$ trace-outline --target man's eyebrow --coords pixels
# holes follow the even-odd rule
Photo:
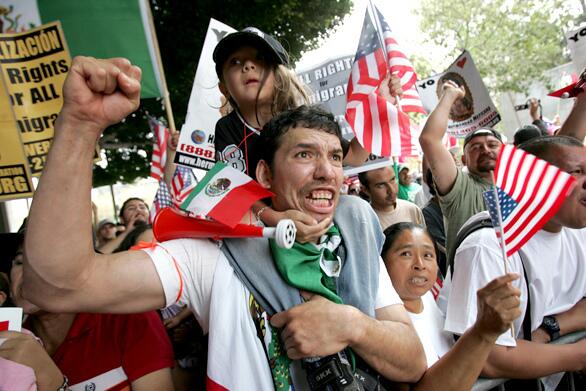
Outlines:
[[[298,143],[292,148],[299,149],[318,149],[319,147],[317,143]],[[343,153],[343,149],[341,148],[336,148],[331,152],[336,153]]]

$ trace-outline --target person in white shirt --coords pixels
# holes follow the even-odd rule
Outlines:
[[[521,291],[521,304],[522,316],[514,321],[515,335],[507,332],[500,335],[483,370],[484,376],[517,379],[533,379],[567,371],[578,371],[586,369],[586,340],[566,345],[554,345],[545,343],[562,335],[586,329],[586,240],[586,150],[579,140],[565,136],[541,136],[521,145],[521,149],[553,164],[575,177],[576,183],[568,197],[553,217],[516,253],[509,257],[508,269],[523,276],[513,284]],[[471,233],[457,249],[453,269],[441,293],[442,298],[447,298],[445,330],[457,334],[463,334],[474,322],[477,313],[475,291],[504,270],[501,250],[493,228],[484,228]],[[547,389],[553,389],[560,379],[561,374],[544,380]],[[527,315],[530,331],[524,332],[524,320]],[[529,297],[530,311],[527,304]]]
[[[275,377],[265,350],[269,340],[275,336],[271,329],[258,330],[251,318],[255,305],[248,301],[251,292],[260,301],[260,296],[250,291],[223,250],[210,240],[184,239],[162,243],[147,251],[134,251],[105,255],[93,252],[90,233],[78,227],[91,226],[90,196],[92,160],[96,141],[106,127],[118,122],[138,107],[140,95],[140,70],[125,59],[101,60],[79,57],[74,60],[64,87],[64,105],[55,126],[55,137],[43,176],[32,205],[25,251],[26,295],[31,301],[48,310],[127,313],[159,308],[179,301],[190,306],[203,329],[210,332],[210,351],[208,359],[208,381],[232,390],[272,389],[289,376]],[[367,294],[361,293],[360,300],[366,300],[372,317],[348,304],[337,304],[318,295],[311,296],[303,303],[299,291],[287,285],[287,292],[301,303],[264,318],[260,322],[281,329],[279,363],[293,362],[293,366],[302,358],[333,355],[347,347],[382,375],[395,381],[412,382],[420,378],[425,368],[423,349],[406,312],[381,265],[380,252],[361,259],[364,270],[374,272]],[[341,229],[343,241],[382,242],[382,234],[376,224],[376,218],[365,203],[356,197],[349,197],[342,216],[338,216],[338,208],[342,203],[339,192],[343,179],[341,133],[332,115],[304,107],[286,115],[297,115],[308,109],[319,118],[318,125],[302,118],[297,122],[279,115],[272,120],[278,133],[271,139],[274,144],[257,166],[258,181],[273,192],[272,205],[275,210],[297,209],[314,217],[317,221],[338,224],[341,218],[354,221],[356,226],[368,233],[368,237],[345,238]],[[270,271],[276,267],[265,259],[258,277],[264,277],[269,288],[284,285],[282,278]],[[298,390],[308,388],[293,372],[291,386]],[[50,240],[56,235],[69,238],[66,244],[61,245]],[[218,346],[211,346],[213,340],[218,333],[232,338],[228,340],[217,339]],[[247,239],[257,243],[267,251],[267,239]],[[338,284],[342,278],[352,261],[342,267]],[[343,284],[339,284],[339,294],[344,297]],[[356,249],[346,246],[346,256]],[[360,272],[347,277],[361,279]],[[348,291],[349,298],[356,297],[355,291]],[[56,227],[52,222],[56,219],[63,221]]]
[[[443,331],[444,317],[434,300],[431,291],[438,275],[437,248],[428,232],[422,226],[406,222],[393,224],[385,230],[385,242],[382,253],[384,262],[393,283],[406,308],[424,347],[428,365],[428,369],[422,378],[413,388],[417,390],[443,389],[450,390],[470,390],[480,373],[497,337],[509,328],[513,321],[520,314],[519,301],[520,291],[510,284],[520,276],[513,274],[507,274],[492,281],[478,291],[479,314],[473,326],[454,344],[453,334]]]

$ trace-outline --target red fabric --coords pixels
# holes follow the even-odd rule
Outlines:
[[[71,385],[90,379],[116,368],[122,367],[130,382],[159,369],[172,367],[174,364],[172,348],[165,329],[158,315],[155,311],[137,314],[114,315],[110,314],[77,314],[67,336],[52,357],[56,364],[68,378]]]

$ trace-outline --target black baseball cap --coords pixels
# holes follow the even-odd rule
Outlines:
[[[473,138],[481,136],[492,136],[496,138],[502,143],[502,137],[500,133],[495,130],[491,128],[481,128],[467,134],[464,140],[464,144],[463,147],[465,148],[466,146]]]
[[[234,52],[237,48],[247,45],[260,49],[263,53],[267,54],[274,63],[289,66],[289,54],[280,43],[273,37],[254,27],[247,27],[240,31],[226,35],[216,46],[213,53],[213,59],[216,65],[215,66],[218,77],[221,77],[222,69],[224,63],[229,55]]]

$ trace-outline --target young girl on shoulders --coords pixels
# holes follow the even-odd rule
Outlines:
[[[279,113],[308,103],[308,96],[305,89],[291,69],[289,55],[280,43],[273,37],[253,27],[248,27],[238,32],[227,35],[216,46],[213,55],[219,80],[219,88],[233,110],[217,122],[215,132],[216,159],[225,162],[254,178],[260,155],[259,151],[263,146],[259,136],[263,126]],[[298,240],[303,241],[319,238],[325,231],[329,223],[327,220],[319,224],[310,216],[295,210],[277,212],[262,202],[258,202],[253,207],[256,217],[269,226],[275,226],[280,219],[289,218],[295,221],[298,232]],[[354,138],[349,144],[343,146],[345,155],[344,163],[350,165],[360,165],[368,158],[368,153]]]

